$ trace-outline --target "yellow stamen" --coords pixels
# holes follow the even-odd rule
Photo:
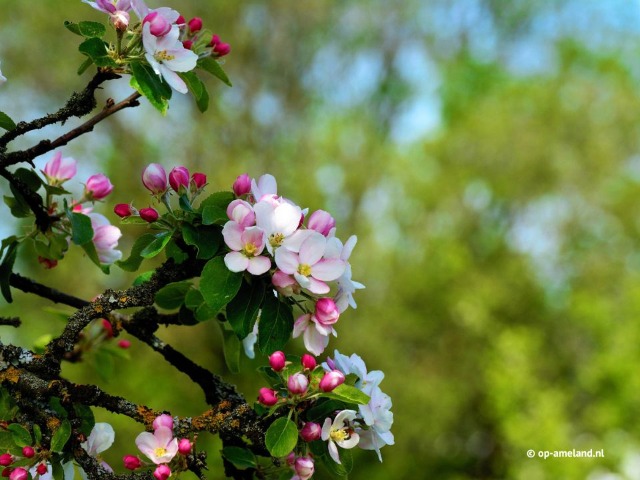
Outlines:
[[[244,254],[248,257],[252,257],[256,255],[258,249],[256,245],[252,243],[246,243],[243,250]]]
[[[159,447],[153,450],[156,457],[160,457],[164,456],[167,452],[165,448]]]
[[[299,264],[298,269],[298,273],[306,277],[310,276],[311,274],[311,266],[307,264]]]
[[[344,440],[348,438],[349,436],[347,432],[343,429],[337,429],[335,430],[331,430],[330,435],[331,439],[336,442],[339,442]]]
[[[175,56],[168,54],[166,50],[162,50],[164,51],[159,51],[154,54],[154,58],[159,62],[161,63],[164,61],[172,60],[176,57]]]
[[[282,243],[284,239],[284,235],[281,233],[274,233],[269,237],[269,241],[272,247],[276,248],[280,246]]]

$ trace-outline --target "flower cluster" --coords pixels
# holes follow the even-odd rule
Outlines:
[[[105,216],[92,211],[93,207],[89,204],[105,199],[114,189],[108,177],[101,173],[92,175],[86,180],[81,198],[77,199],[58,198],[59,195],[66,195],[71,194],[63,188],[63,184],[75,177],[77,170],[77,161],[70,157],[63,157],[59,150],[45,165],[42,171],[45,178],[44,186],[46,193],[45,204],[49,214],[53,217],[60,218],[49,232],[43,233],[33,232],[39,261],[46,269],[55,267],[68,248],[69,240],[72,235],[74,214],[81,214],[89,217],[92,234],[90,240],[93,244],[99,263],[107,265],[113,263],[121,258],[122,252],[117,249],[118,241],[121,236],[120,230],[111,224]]]
[[[352,280],[349,259],[357,240],[355,236],[350,237],[345,244],[336,235],[335,221],[330,214],[319,209],[306,218],[308,210],[277,194],[277,183],[272,175],[263,175],[257,181],[244,174],[237,178],[233,185],[233,190],[237,198],[229,204],[226,211],[229,221],[224,225],[222,233],[229,250],[224,259],[226,266],[233,272],[247,271],[250,275],[262,275],[269,272],[273,286],[284,298],[300,295],[313,300],[313,307],[304,307],[302,302],[295,302],[303,308],[303,315],[296,320],[293,337],[302,336],[306,350],[319,356],[328,344],[330,335],[337,335],[334,326],[340,315],[350,306],[356,308],[352,293],[365,286]],[[336,282],[333,296],[325,296],[332,292],[331,282]]]

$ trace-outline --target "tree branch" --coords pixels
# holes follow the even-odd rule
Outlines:
[[[32,293],[41,297],[52,301],[55,303],[59,303],[79,309],[88,306],[90,302],[70,295],[39,283],[15,273],[11,273],[9,281],[11,286],[20,290],[26,293]]]

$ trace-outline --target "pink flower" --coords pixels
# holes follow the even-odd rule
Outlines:
[[[119,239],[122,235],[121,230],[110,224],[108,219],[101,214],[91,213],[89,215],[94,233],[93,240],[100,262],[104,264],[111,264],[118,260],[122,257],[122,252],[116,249]]]
[[[304,345],[306,349],[315,355],[320,355],[328,345],[329,339],[328,334],[332,333],[335,337],[336,333],[331,326],[328,329],[318,325],[314,318],[311,314],[304,314],[295,321],[292,337],[296,338],[303,334]]]
[[[300,480],[308,480],[314,473],[314,462],[312,458],[308,457],[299,457],[295,460],[294,469]]]
[[[113,190],[113,186],[108,178],[103,174],[98,174],[90,176],[87,181],[85,187],[85,195],[88,199],[93,200],[100,200],[106,197]]]
[[[118,216],[122,218],[126,218],[134,214],[134,209],[129,204],[125,204],[121,203],[122,204],[116,204],[114,208],[114,213]]]
[[[327,237],[331,231],[335,226],[335,221],[333,217],[327,212],[322,210],[318,210],[311,214],[308,220],[308,228],[316,231]]]
[[[139,214],[142,219],[149,223],[152,223],[158,220],[159,216],[159,215],[158,211],[151,207],[147,207],[149,208],[144,208],[140,209]]]
[[[269,356],[269,363],[272,369],[277,372],[281,371],[285,368],[286,360],[285,354],[281,351],[277,351]]]
[[[273,406],[278,402],[277,393],[275,390],[265,387],[259,390],[258,402],[266,406]]]
[[[301,360],[301,362],[304,368],[310,370],[314,370],[317,364],[316,359],[312,356],[308,354],[303,354]]]
[[[179,441],[178,446],[178,452],[183,455],[187,455],[191,452],[192,446],[192,444],[189,439],[185,438],[184,438]]]
[[[130,470],[134,470],[140,467],[142,463],[140,459],[136,456],[130,455],[125,455],[123,458],[124,467]]]
[[[144,185],[151,193],[156,195],[163,194],[167,189],[167,176],[163,167],[159,164],[155,163],[150,163],[144,170],[142,174],[142,181]]]
[[[122,11],[129,11],[131,8],[131,0],[97,0],[94,2],[86,0],[81,0],[85,3],[91,6],[95,9],[104,12],[102,13],[112,14],[119,10]]]
[[[173,437],[172,430],[164,426],[157,427],[153,434],[149,432],[143,432],[138,435],[135,442],[141,452],[147,456],[151,461],[157,465],[170,462],[178,451],[178,440]]]
[[[284,248],[276,249],[275,260],[278,268],[287,274],[293,275],[300,286],[316,294],[327,294],[331,288],[324,282],[335,280],[341,276],[345,269],[345,262],[338,258],[323,258],[328,239],[313,230],[301,244],[299,254]]]
[[[172,23],[158,11],[152,11],[145,16],[143,20],[143,25],[148,24],[150,33],[156,37],[160,37],[165,35],[169,33],[172,27]]]
[[[340,314],[334,301],[330,298],[321,298],[316,302],[314,316],[317,322],[323,326],[327,326],[335,324],[338,321]]]
[[[229,219],[237,223],[244,228],[255,225],[255,214],[251,205],[244,200],[236,199],[229,203],[226,212]]]
[[[43,171],[50,185],[60,185],[75,176],[77,172],[77,162],[71,157],[62,158],[62,153],[59,151],[55,153],[53,158],[46,163]]]
[[[299,227],[302,216],[301,208],[280,198],[266,194],[263,199],[253,206],[256,217],[256,225],[265,231],[268,241],[267,248],[272,255],[276,248],[282,245],[285,240],[293,235]]]
[[[263,251],[265,246],[264,233],[259,227],[250,227],[243,230],[241,226],[235,222],[227,222],[223,228],[222,233],[226,243],[233,251],[226,254],[224,258],[225,265],[233,272],[247,271],[253,275],[261,275],[268,271],[271,267],[271,261],[268,257],[260,255]]]
[[[178,193],[182,194],[189,188],[190,176],[189,172],[187,168],[183,166],[179,166],[172,169],[169,174],[169,182],[173,190]]]
[[[166,414],[161,414],[153,421],[153,425],[154,430],[156,430],[161,427],[165,427],[171,430],[173,429],[173,419],[170,415]]]
[[[158,480],[164,480],[168,479],[171,475],[171,471],[169,467],[168,466],[163,464],[158,466],[153,473],[153,476]]]
[[[319,388],[325,392],[329,392],[333,390],[340,385],[345,382],[345,375],[341,371],[337,370],[331,370],[333,371],[326,372],[319,383]]]
[[[251,192],[257,203],[265,196],[270,196],[277,195],[277,183],[275,177],[269,174],[266,174],[261,176],[258,180],[251,180]]]
[[[308,387],[309,382],[307,377],[302,373],[298,372],[288,377],[287,382],[287,387],[290,393],[294,395],[300,395],[305,393]]]
[[[11,480],[28,480],[29,476],[29,474],[27,470],[21,467],[18,467],[11,471],[9,478]]]
[[[248,174],[245,173],[237,177],[233,185],[232,189],[236,196],[243,196],[251,191],[251,179]]]
[[[359,435],[353,429],[349,423],[355,418],[357,412],[353,410],[344,410],[339,412],[333,421],[329,418],[326,419],[323,425],[321,437],[323,441],[328,441],[328,450],[331,457],[336,463],[341,464],[337,447],[348,449],[355,447],[359,441]]]
[[[320,439],[321,435],[322,428],[320,424],[312,422],[306,422],[300,432],[300,436],[305,442],[309,442]]]

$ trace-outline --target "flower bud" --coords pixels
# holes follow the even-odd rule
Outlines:
[[[295,463],[296,456],[294,450],[287,455],[286,460],[287,465],[291,466],[292,467]]]
[[[289,275],[285,273],[280,270],[276,270],[272,276],[272,283],[276,288],[278,292],[284,296],[289,297],[299,292],[300,290],[299,285],[293,276]]]
[[[38,256],[38,262],[46,269],[50,269],[54,268],[58,265],[58,261],[54,259],[50,259],[42,257],[43,256]]]
[[[132,215],[133,215],[134,211],[131,206],[132,205],[122,203],[120,204],[116,204],[114,208],[114,213],[118,216],[122,218],[126,218]]]
[[[220,57],[224,56],[230,53],[231,49],[230,45],[227,43],[221,42],[215,45],[214,45],[212,49],[214,53],[215,53]]]
[[[206,185],[207,179],[206,174],[197,172],[192,174],[191,181],[195,186],[197,190],[201,189],[202,188]]]
[[[178,446],[178,452],[183,455],[187,455],[191,452],[192,446],[192,445],[189,439],[184,438],[179,441]]]
[[[300,436],[305,442],[309,442],[317,440],[321,437],[322,427],[320,424],[313,422],[307,422],[303,427],[300,432]]]
[[[269,356],[269,363],[271,367],[274,371],[279,372],[283,370],[285,366],[286,360],[285,354],[281,351],[277,351]]]
[[[327,212],[323,210],[317,210],[310,215],[308,222],[308,228],[316,231],[320,233],[326,237],[335,226],[335,219]]]
[[[301,361],[302,364],[305,369],[311,370],[315,369],[317,363],[315,359],[316,358],[311,355],[307,354],[303,354]]]
[[[183,47],[188,50],[191,50],[193,45],[193,41],[189,40],[183,40],[182,43]]]
[[[21,467],[18,467],[11,471],[9,478],[11,480],[28,480],[29,476],[29,474],[27,470]]]
[[[337,370],[332,370],[332,371],[325,373],[319,384],[320,389],[325,392],[329,392],[333,390],[340,385],[345,382],[345,375],[341,371]]]
[[[167,414],[160,414],[153,422],[153,426],[154,430],[156,430],[161,427],[165,427],[170,429],[171,431],[173,428],[173,420],[171,416]]]
[[[14,460],[14,456],[9,453],[5,453],[1,455],[0,456],[0,466],[8,466],[12,464]]]
[[[217,34],[213,34],[211,39],[208,45],[210,47],[212,47],[220,43],[220,38]]]
[[[176,20],[176,24],[179,25],[183,25],[187,22],[186,21],[184,17],[185,16],[179,15],[178,19]]]
[[[194,17],[188,22],[189,30],[193,33],[200,31],[202,29],[203,23],[202,19],[199,17]]]
[[[287,382],[287,387],[290,393],[294,395],[300,395],[305,393],[308,387],[309,382],[307,377],[302,373],[298,372],[288,377]]]
[[[103,174],[97,174],[91,176],[87,181],[85,187],[85,196],[91,200],[100,200],[106,197],[113,190],[113,186],[108,178]]]
[[[149,223],[152,223],[158,220],[159,216],[159,213],[154,208],[150,207],[146,208],[144,208],[140,209],[139,214],[142,219]]]
[[[43,463],[41,463],[36,467],[36,471],[39,475],[43,475],[47,473],[48,471],[48,469],[47,464]]]
[[[110,15],[112,24],[117,31],[124,32],[128,27],[130,21],[130,17],[128,12],[122,10],[118,10]]]
[[[181,194],[187,189],[188,189],[190,178],[189,172],[187,168],[183,166],[179,166],[172,169],[169,174],[169,182],[173,190]]]
[[[144,17],[143,21],[143,25],[146,23],[150,23],[150,33],[156,37],[160,37],[166,35],[171,29],[171,23],[164,17],[156,11],[153,11]]]
[[[134,470],[140,467],[142,463],[140,459],[136,456],[130,455],[125,455],[123,458],[124,467],[130,470]]]
[[[11,473],[13,469],[9,467],[8,468],[4,468],[1,473],[1,476],[5,478],[8,478]]]
[[[258,402],[266,406],[273,406],[278,402],[277,393],[275,390],[265,387],[259,390]]]
[[[239,224],[243,227],[249,227],[255,225],[256,217],[252,206],[247,202],[237,198],[228,204],[226,212],[229,219]]]
[[[44,167],[43,172],[51,185],[59,185],[72,178],[77,174],[77,163],[73,158],[69,157],[63,158],[61,152],[57,152],[52,159],[47,162]]]
[[[124,339],[118,342],[118,347],[122,349],[126,349],[130,348],[131,344],[132,343],[128,340]]]
[[[248,174],[245,173],[237,177],[237,178],[233,184],[233,190],[236,196],[241,196],[246,194],[251,191],[251,179]]]
[[[162,464],[157,467],[153,473],[153,476],[158,480],[164,480],[168,479],[171,475],[171,471],[169,467],[165,464]]]
[[[30,446],[24,446],[22,450],[22,455],[27,458],[33,458],[35,454],[35,450]]]
[[[296,473],[301,480],[306,480],[310,478],[314,473],[314,462],[312,458],[308,457],[300,457],[296,459],[294,467]]]
[[[114,336],[112,324],[106,319],[102,318],[104,319],[101,319],[102,326],[105,332],[105,337],[108,339],[113,337]]]
[[[318,300],[316,303],[314,315],[317,321],[323,326],[335,324],[338,320],[340,314],[338,309],[333,299],[324,297]]]
[[[164,168],[159,164],[155,163],[151,163],[144,169],[142,176],[142,181],[145,187],[153,194],[158,195],[164,193],[167,189],[167,177]]]

